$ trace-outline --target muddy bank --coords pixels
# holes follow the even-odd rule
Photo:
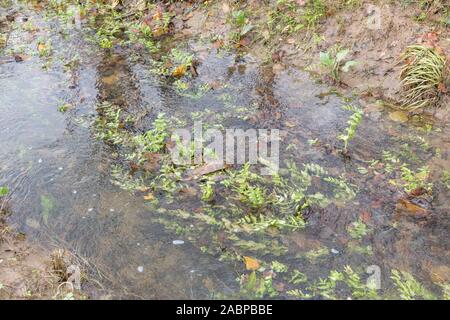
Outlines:
[[[70,254],[61,249],[56,250],[52,252],[28,241],[23,234],[16,232],[6,225],[4,217],[0,215],[0,299],[62,299],[66,300],[81,299],[87,299],[88,295],[81,291],[81,282],[82,278],[81,271]]]

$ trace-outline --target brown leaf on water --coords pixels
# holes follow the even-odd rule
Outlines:
[[[286,127],[291,128],[292,128],[296,127],[296,123],[295,123],[291,121],[286,121],[285,124]]]
[[[212,46],[213,48],[218,49],[224,46],[224,41],[220,39],[220,40],[215,41]]]
[[[151,193],[149,193],[143,197],[144,199],[145,200],[150,201],[155,199],[155,195],[154,197],[153,193],[149,192]]]
[[[367,211],[362,211],[360,214],[361,220],[366,224],[370,223],[371,217],[371,213]]]
[[[144,170],[152,172],[157,170],[159,167],[159,166],[161,159],[161,154],[157,153],[146,152],[144,155],[144,157],[146,160],[142,166]]]
[[[46,48],[47,48],[45,43],[39,43],[37,47],[38,51],[41,52],[46,50]]]
[[[246,37],[242,38],[241,38],[239,42],[239,46],[240,46],[244,47],[249,46],[250,42],[250,41],[251,40]]]
[[[184,76],[187,70],[187,66],[185,65],[181,65],[179,66],[172,72],[172,76],[176,77],[180,77]]]
[[[427,193],[428,192],[425,188],[421,187],[419,187],[415,189],[410,192],[410,195],[414,197],[418,197]]]
[[[421,218],[426,217],[429,213],[427,210],[417,205],[412,203],[409,201],[405,199],[400,199],[396,205],[396,210],[398,215],[399,214],[409,216],[417,218]]]
[[[245,265],[247,270],[256,270],[260,268],[260,264],[258,260],[254,258],[246,256],[243,257]]]
[[[18,62],[27,61],[31,59],[31,57],[27,55],[23,54],[18,54],[14,56],[15,61]]]
[[[225,169],[228,166],[222,161],[218,161],[216,162],[210,162],[203,165],[194,169],[188,171],[186,180],[189,180],[197,178],[202,176],[208,174]]]
[[[198,192],[196,191],[198,190],[193,187],[187,187],[179,190],[180,195],[187,197],[194,197],[196,196]]]

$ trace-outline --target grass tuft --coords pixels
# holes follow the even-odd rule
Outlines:
[[[414,45],[408,47],[401,57],[401,59],[405,64],[400,75],[403,89],[405,94],[402,100],[401,108],[410,111],[435,106],[440,106],[445,90],[444,80],[448,69],[445,57],[440,54],[436,49],[420,45]]]

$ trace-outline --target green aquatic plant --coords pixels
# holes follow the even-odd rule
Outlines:
[[[166,76],[171,76],[177,78],[183,77],[187,73],[188,69],[192,67],[194,62],[194,55],[187,52],[187,51],[176,48],[173,48],[170,53],[163,56],[160,61],[152,60],[152,64],[151,71],[156,74]],[[180,82],[175,85],[179,88]]]
[[[321,52],[319,57],[320,59],[320,65],[327,71],[330,76],[334,81],[339,82],[340,80],[340,75],[342,71],[346,73],[350,71],[350,68],[356,66],[357,62],[353,60],[345,61],[346,58],[350,51],[347,49],[342,49],[338,46],[335,46],[326,52]]]
[[[122,125],[121,116],[122,110],[117,106],[105,101],[98,105],[97,104],[97,108],[98,116],[94,122],[95,134],[98,139],[113,144],[117,145],[123,143],[126,138],[126,134],[122,129]]]
[[[310,262],[314,264],[318,262],[318,260],[328,255],[330,251],[329,250],[327,247],[321,247],[317,249],[313,249],[309,251],[304,254],[305,258],[309,260]]]
[[[416,189],[421,188],[425,188],[428,192],[432,192],[433,187],[433,183],[427,181],[430,174],[430,169],[426,166],[419,168],[416,173],[410,169],[404,164],[401,168],[401,177],[404,182],[402,186],[405,192],[409,193]]]
[[[54,206],[54,198],[49,195],[41,195],[40,197],[40,201],[42,212],[42,218],[45,224],[47,224],[50,216],[53,212]]]
[[[334,197],[336,200],[347,201],[352,200],[356,195],[355,189],[357,187],[348,183],[347,183],[344,177],[339,177],[337,178],[329,176],[324,178],[324,181],[329,182],[329,183],[334,185]]]
[[[430,169],[426,166],[421,167],[416,170],[410,169],[406,163],[402,163],[402,161],[390,151],[383,151],[383,160],[385,163],[384,169],[386,173],[392,174],[396,174],[398,178],[397,180],[391,180],[391,183],[395,185],[401,186],[406,193],[409,193],[416,189],[420,188],[424,188],[428,192],[432,192],[433,188],[433,183],[429,181],[430,173]]]
[[[112,165],[111,170],[111,180],[110,178],[111,183],[119,187],[124,190],[130,191],[143,190],[147,189],[143,183],[142,179],[138,178],[133,178],[124,168],[119,165]]]
[[[402,86],[405,93],[402,99],[402,103],[401,108],[411,111],[426,107],[439,106],[445,91],[444,89],[445,85],[444,81],[448,73],[448,69],[445,56],[438,52],[436,49],[421,45],[414,45],[408,47],[402,55],[401,60],[405,63],[400,75]]]
[[[71,105],[67,103],[66,103],[62,104],[62,105],[58,107],[58,111],[62,113],[64,113],[70,109],[71,107]]]
[[[362,110],[356,107],[352,106],[344,106],[343,108],[346,110],[351,111],[353,112],[348,121],[347,122],[348,125],[344,133],[338,136],[338,139],[343,141],[344,143],[344,147],[343,151],[344,153],[348,153],[348,147],[349,143],[354,137],[356,133],[356,131],[360,124],[362,120],[363,113]]]
[[[391,272],[391,279],[393,280],[396,287],[400,294],[400,297],[405,300],[413,300],[417,298],[421,298],[429,300],[435,299],[434,295],[427,290],[409,273],[405,271],[400,271],[393,269]]]
[[[53,49],[51,40],[49,39],[39,38],[37,42],[38,42],[38,46],[37,47],[39,56],[42,57],[49,57],[51,54]]]
[[[262,178],[258,175],[250,170],[250,163],[245,163],[239,172],[231,172],[228,178],[221,182],[224,186],[229,187],[239,194],[239,197],[242,202],[248,204],[252,207],[256,209],[261,208],[263,205],[268,204],[269,200],[267,197],[267,193],[265,188],[256,185],[257,182],[261,182]]]
[[[119,41],[119,37],[121,33],[123,28],[123,24],[120,13],[113,9],[104,11],[99,20],[96,21],[96,35],[97,41],[100,47],[104,49],[111,49],[115,42]]]
[[[352,297],[359,299],[378,299],[379,297],[376,289],[373,285],[375,284],[369,282],[368,284],[362,283],[360,276],[348,265],[344,267],[344,275],[345,273],[344,281],[352,292]]]
[[[247,298],[250,297],[256,299],[260,299],[266,297],[274,297],[279,294],[273,286],[272,275],[263,276],[259,276],[254,270],[251,274],[247,275],[242,275],[239,280],[240,280],[241,288],[240,295]]]
[[[263,206],[266,202],[266,191],[260,187],[254,186],[249,186],[244,189],[239,190],[239,194],[240,193],[242,197],[241,196],[242,201],[247,203],[249,204],[254,208],[259,208]]]
[[[357,218],[359,219],[353,222],[348,226],[347,231],[352,238],[357,239],[361,239],[365,236],[370,232],[370,230],[366,224],[359,218]]]
[[[154,53],[158,51],[159,47],[159,43],[153,39],[153,34],[152,30],[148,25],[144,23],[130,23],[127,27],[126,33],[128,37],[128,43],[133,44],[139,43],[145,47],[149,52]]]
[[[4,197],[5,196],[9,193],[9,189],[7,187],[3,186],[1,187],[0,188],[0,197]]]
[[[211,201],[214,197],[214,189],[215,181],[210,179],[208,179],[205,183],[201,184],[200,187],[202,193],[201,197],[202,201],[207,201],[205,202]]]
[[[348,250],[349,252],[363,255],[367,255],[369,256],[373,255],[373,250],[371,245],[363,246],[356,243],[351,242],[348,246]]]
[[[168,126],[169,124],[165,114],[163,113],[159,113],[156,118],[153,122],[153,128],[149,130],[142,134],[134,136],[132,139],[132,144],[134,149],[134,153],[128,155],[128,159],[133,159],[140,163],[144,162],[144,154],[149,153],[151,154],[163,152],[165,148],[166,139],[169,137]]]
[[[336,285],[339,281],[343,281],[344,279],[344,274],[340,272],[333,270],[332,270],[327,278],[324,279],[320,278],[311,288],[313,292],[317,295],[319,295],[326,299],[330,299],[332,300],[336,299],[335,288],[336,290]]]
[[[450,190],[450,171],[448,170],[443,170],[441,178],[441,180],[444,185],[447,189],[448,190]]]
[[[294,231],[305,228],[306,223],[300,215],[294,216],[290,216],[285,219],[276,217],[268,217],[264,215],[255,216],[249,215],[239,220],[239,225],[244,229],[252,232],[256,232],[265,231],[269,228],[275,228],[281,230],[285,229]]]
[[[288,266],[278,261],[272,261],[271,266],[272,270],[278,273],[284,273],[288,271]]]
[[[296,285],[307,282],[308,279],[306,274],[305,274],[298,270],[294,270],[290,279],[289,278],[289,283]]]

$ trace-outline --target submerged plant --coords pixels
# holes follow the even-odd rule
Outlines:
[[[94,125],[95,130],[95,134],[97,138],[111,144],[120,144],[124,142],[125,136],[120,128],[122,127],[121,116],[122,110],[117,106],[105,101],[97,106],[97,111],[99,115],[96,119]]]
[[[434,299],[435,297],[427,290],[409,273],[405,271],[399,271],[394,269],[391,273],[392,273],[391,278],[394,282],[400,294],[400,297],[405,300],[413,300],[420,297],[426,299]]]
[[[420,168],[415,172],[410,169],[404,164],[401,168],[401,177],[404,182],[402,185],[405,192],[409,193],[418,188],[423,188],[429,192],[431,192],[433,188],[433,184],[431,182],[427,182],[430,173],[429,168],[425,166]]]
[[[348,110],[353,112],[348,121],[348,126],[345,130],[345,133],[338,136],[338,139],[343,141],[344,143],[344,153],[348,153],[348,145],[355,135],[356,131],[362,120],[362,116],[363,114],[362,110],[356,107],[352,106],[344,106],[344,109]]]
[[[446,65],[446,58],[435,49],[421,45],[414,45],[408,47],[401,57],[401,59],[405,64],[400,75],[402,82],[402,86],[405,94],[402,100],[401,108],[411,111],[421,108],[433,106],[439,106],[441,99],[445,92],[445,85],[444,80],[447,73],[448,75],[448,68]]]
[[[214,195],[214,186],[215,182],[212,180],[210,179],[200,186],[202,193],[201,197],[202,201],[210,201],[213,199]]]
[[[350,224],[350,225],[347,229],[348,232],[352,238],[356,239],[360,239],[367,235],[369,233],[369,229],[365,223],[360,219],[359,219]]]
[[[3,186],[1,187],[0,188],[0,197],[4,197],[5,196],[9,193],[9,189],[7,187]]]

